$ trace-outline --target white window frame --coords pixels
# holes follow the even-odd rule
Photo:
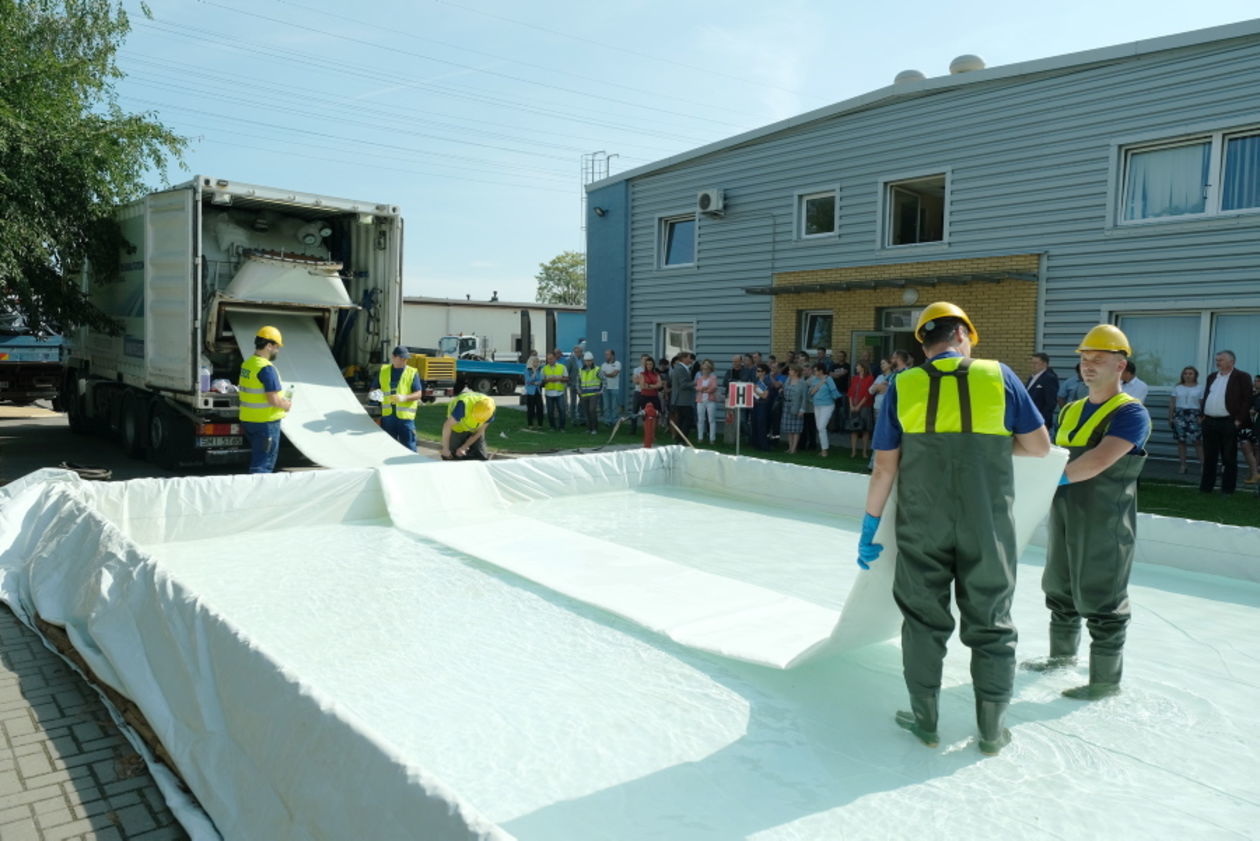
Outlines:
[[[801,310],[799,314],[798,331],[799,349],[811,352],[821,349],[831,352],[831,346],[823,348],[812,346],[807,343],[807,329],[810,316],[829,316],[832,320],[832,342],[834,342],[834,333],[836,325],[835,311],[831,309],[812,309],[810,310]]]
[[[1220,349],[1212,347],[1216,315],[1234,315],[1255,313],[1260,320],[1260,309],[1253,307],[1233,307],[1223,304],[1205,307],[1202,302],[1183,300],[1148,302],[1134,301],[1121,306],[1101,308],[1099,323],[1116,324],[1121,316],[1166,315],[1198,315],[1200,319],[1198,345],[1195,360],[1191,364],[1200,369],[1200,383],[1214,370],[1212,362],[1215,352]],[[1151,385],[1151,394],[1171,394],[1172,387]]]
[[[692,347],[690,351],[694,353],[698,343],[698,331],[696,321],[679,320],[675,321],[660,321],[655,323],[655,354],[654,358],[658,359],[663,356],[668,357],[673,355],[666,351],[666,343],[665,339],[667,331],[673,329],[690,329],[692,337]]]
[[[797,191],[794,195],[795,210],[794,215],[794,239],[802,241],[818,241],[836,239],[839,235],[839,219],[840,215],[839,190],[838,186],[806,191]],[[811,234],[806,234],[805,207],[807,200],[828,197],[833,198],[833,227],[831,231],[823,233]]]
[[[1260,124],[1223,129],[1200,130],[1174,136],[1132,138],[1112,143],[1108,189],[1109,199],[1108,228],[1124,228],[1192,222],[1260,213],[1260,207],[1222,210],[1220,185],[1223,179],[1226,147],[1229,140],[1239,137],[1260,134]],[[1128,162],[1132,154],[1206,142],[1210,144],[1208,180],[1204,212],[1129,220],[1124,218],[1124,203],[1128,174]]]
[[[700,229],[698,213],[693,212],[687,213],[658,216],[656,226],[656,260],[658,269],[667,270],[693,268],[698,265]],[[694,222],[693,262],[668,264],[666,262],[668,239],[667,233],[671,224],[689,221]]]
[[[944,249],[949,247],[952,194],[952,167],[938,167],[911,172],[883,176],[878,180],[877,209],[879,223],[876,227],[876,249],[887,251],[910,249],[923,250]],[[892,206],[889,197],[891,188],[899,183],[943,176],[945,180],[943,206],[942,238],[938,241],[916,243],[894,244],[890,242],[892,228],[890,215]]]

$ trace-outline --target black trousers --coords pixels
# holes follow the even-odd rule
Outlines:
[[[1202,424],[1204,453],[1200,489],[1204,492],[1211,492],[1215,484],[1218,457],[1222,463],[1221,482],[1221,491],[1226,494],[1235,492],[1237,473],[1237,428],[1232,417],[1221,418],[1205,416]]]

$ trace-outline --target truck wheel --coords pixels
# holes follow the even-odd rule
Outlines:
[[[475,378],[472,382],[472,386],[473,390],[487,395],[491,394],[494,384],[491,378],[482,376]]]
[[[150,461],[163,468],[170,469],[176,465],[180,452],[180,428],[183,420],[158,397],[150,402],[148,426],[148,456]]]
[[[515,393],[517,386],[517,382],[511,378],[506,377],[499,379],[497,388],[499,395],[511,395]]]
[[[79,392],[80,376],[76,373],[72,372],[67,374],[64,382],[62,400],[67,416],[69,428],[75,434],[87,434],[90,430],[86,415],[83,396]]]
[[[123,448],[128,456],[134,458],[143,458],[145,451],[145,434],[147,430],[148,418],[146,402],[140,395],[133,391],[128,391],[122,399],[121,436]]]

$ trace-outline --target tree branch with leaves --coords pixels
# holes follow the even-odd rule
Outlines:
[[[586,283],[585,254],[573,251],[566,251],[546,263],[541,263],[535,278],[537,282],[536,300],[541,303],[563,304],[579,306],[586,306]]]

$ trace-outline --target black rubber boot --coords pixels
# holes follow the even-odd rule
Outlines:
[[[1011,740],[1011,733],[1004,725],[1004,719],[1009,703],[985,701],[976,699],[977,722],[979,731],[978,744],[980,752],[988,756],[996,756]]]
[[[1120,683],[1122,672],[1122,653],[1100,654],[1090,653],[1090,680],[1087,685],[1064,690],[1062,694],[1066,697],[1088,701],[1097,700],[1115,695],[1120,692]]]
[[[1045,672],[1069,668],[1076,665],[1080,634],[1079,627],[1071,629],[1050,625],[1050,652],[1048,657],[1031,659],[1020,664],[1021,669],[1039,672]]]
[[[911,711],[898,711],[894,717],[897,725],[912,733],[927,747],[934,748],[940,744],[937,731],[938,713],[938,695],[910,695]]]

